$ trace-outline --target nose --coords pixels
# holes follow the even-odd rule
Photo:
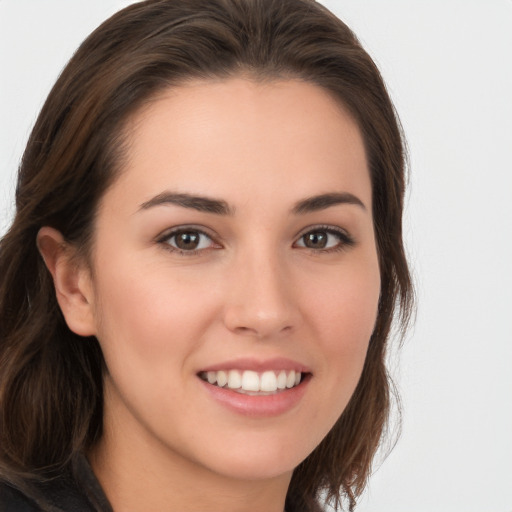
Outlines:
[[[267,339],[284,336],[291,333],[297,328],[300,318],[300,312],[293,291],[293,280],[285,262],[279,260],[278,256],[265,254],[253,254],[252,256],[240,258],[235,267],[230,270],[229,285],[224,311],[224,323],[229,330],[239,335],[251,336],[258,339]]]

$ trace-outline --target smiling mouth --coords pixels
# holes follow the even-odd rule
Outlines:
[[[249,370],[242,371],[242,370],[231,369],[232,370],[226,370],[201,372],[197,375],[204,381],[214,386],[231,390],[238,393],[250,395],[269,395],[279,393],[298,386],[306,375],[296,370],[270,370],[262,372],[257,372]]]

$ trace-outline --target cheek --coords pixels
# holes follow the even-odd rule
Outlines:
[[[306,323],[309,327],[309,336],[314,342],[313,348],[316,362],[315,375],[311,383],[314,391],[304,426],[304,452],[310,452],[328,433],[344,411],[359,381],[363,368],[370,339],[375,325],[380,289],[380,278],[377,265],[367,265],[359,271],[355,264],[336,275],[317,275],[315,280],[309,280],[308,293],[301,297],[301,302],[308,305]]]
[[[110,408],[123,418],[125,408],[142,423],[150,425],[150,430],[162,428],[159,437],[170,436],[177,426],[174,419],[177,414],[173,404],[182,404],[183,397],[191,392],[191,366],[194,354],[199,350],[204,338],[205,325],[209,324],[214,316],[216,300],[213,292],[204,289],[204,279],[200,282],[187,276],[183,277],[158,263],[146,266],[118,260],[115,265],[105,266],[98,280],[97,294],[99,311],[97,335],[107,367],[111,392]],[[181,407],[181,424],[194,424],[187,420],[186,408]]]
[[[321,329],[328,347],[333,351],[354,348],[367,343],[373,331],[376,319],[380,289],[380,278],[377,264],[357,271],[349,271],[338,277],[316,282],[314,295],[309,302],[311,314],[316,318],[315,324]]]
[[[339,403],[341,408],[345,406],[357,384],[364,364],[370,338],[373,332],[376,320],[380,290],[380,276],[377,263],[351,271],[336,279],[317,281],[309,303],[310,324],[317,330],[315,336],[318,341],[318,353],[322,353],[322,364],[320,370],[326,377],[333,401]]]
[[[104,267],[97,280],[96,294],[97,334],[108,362],[109,354],[125,361],[129,358],[141,365],[145,360],[154,364],[164,361],[162,356],[176,357],[182,356],[193,349],[203,325],[214,315],[215,301],[215,293],[213,288],[204,287],[204,282],[179,274],[157,264],[138,265],[135,261],[119,261]]]

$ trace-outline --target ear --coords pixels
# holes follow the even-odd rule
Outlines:
[[[37,245],[45,263],[52,276],[56,292],[56,297],[67,324],[71,331],[82,336],[96,335],[92,283],[90,271],[84,263],[79,263],[75,255],[75,249],[68,244],[60,232],[50,227],[42,227],[38,233],[37,238]]]

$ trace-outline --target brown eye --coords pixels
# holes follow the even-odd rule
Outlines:
[[[353,245],[354,241],[348,234],[341,230],[329,227],[327,228],[314,229],[302,235],[295,244],[295,246],[314,250],[325,251],[340,249]]]
[[[195,232],[183,232],[175,236],[175,242],[177,247],[184,250],[193,250],[197,248],[199,244],[200,238],[199,234]]]
[[[170,246],[181,251],[195,251],[210,248],[213,244],[212,239],[206,234],[196,230],[180,230],[180,231],[172,233],[163,240]]]
[[[309,248],[316,249],[322,249],[326,247],[328,240],[328,236],[326,232],[320,231],[308,233],[303,236],[304,246]]]

